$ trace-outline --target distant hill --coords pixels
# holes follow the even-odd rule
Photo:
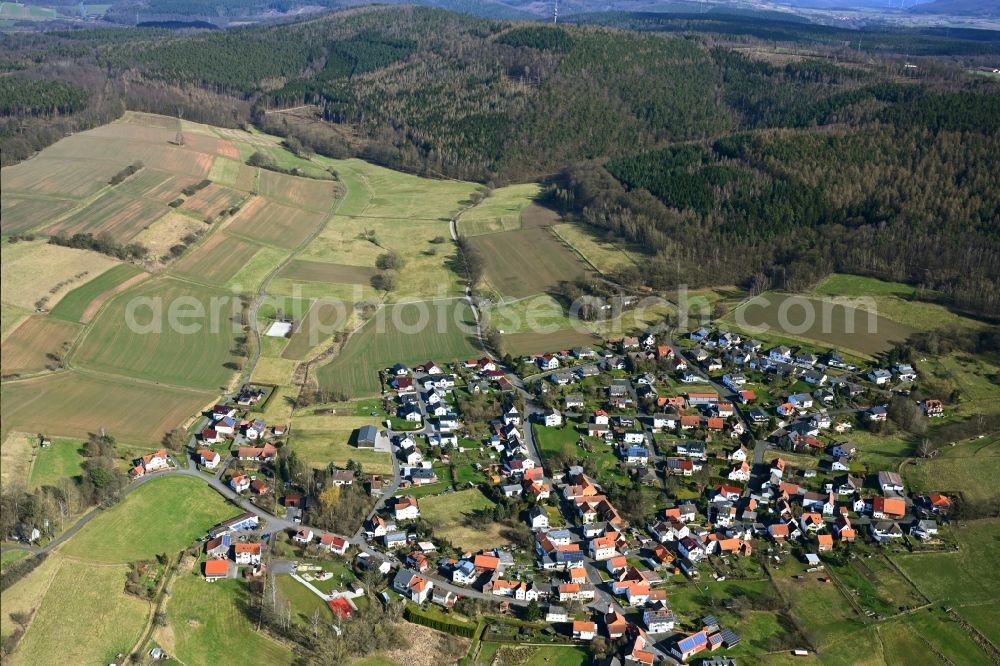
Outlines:
[[[941,14],[961,16],[968,16],[986,18],[995,18],[1000,17],[1000,3],[995,0],[933,0],[933,1],[920,4],[908,9],[911,14]]]

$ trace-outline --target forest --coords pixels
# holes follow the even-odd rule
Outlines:
[[[996,221],[1000,218],[1000,81],[970,71],[1000,51],[1000,34],[978,29],[852,31],[796,22],[720,15],[605,14],[583,18],[584,26],[512,23],[423,8],[379,7],[348,10],[299,22],[221,31],[99,29],[0,36],[0,66],[13,93],[0,111],[0,143],[4,165],[21,160],[67,133],[112,120],[126,108],[174,115],[224,126],[256,125],[332,157],[359,156],[380,164],[433,177],[454,177],[490,184],[542,180],[555,205],[610,233],[644,245],[650,257],[642,275],[620,275],[620,279],[666,287],[680,279],[692,285],[735,283],[799,288],[831,269],[920,283],[964,310],[1000,316],[1000,254]],[[279,112],[284,108],[308,106],[308,121]]]

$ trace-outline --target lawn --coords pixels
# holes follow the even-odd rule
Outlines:
[[[421,515],[434,529],[435,536],[446,539],[461,549],[474,551],[495,546],[501,546],[507,543],[507,539],[501,536],[502,526],[496,523],[490,523],[486,526],[468,526],[463,523],[463,516],[476,510],[493,508],[494,503],[477,488],[457,492],[423,498],[419,503]]]
[[[125,562],[152,557],[160,553],[174,554],[205,533],[215,524],[240,512],[202,481],[178,476],[169,476],[148,481],[133,491],[121,502],[90,521],[62,549],[63,554],[103,562]]]
[[[492,288],[506,298],[520,298],[549,291],[560,281],[573,280],[586,274],[586,267],[569,248],[546,228],[533,228],[472,237],[469,242],[481,253],[485,264],[484,280]]]
[[[233,361],[231,351],[237,334],[241,334],[239,320],[240,304],[238,298],[225,292],[165,278],[144,283],[115,297],[94,321],[80,342],[72,360],[75,366],[180,386],[211,389],[227,384],[235,371],[223,365]]]
[[[73,371],[5,384],[3,388],[3,432],[18,429],[30,432],[44,432],[48,435],[84,438],[90,433],[104,428],[124,444],[154,445],[160,441],[164,433],[184,422],[214,399],[213,393],[131,382],[120,378],[114,379]],[[55,406],[55,410],[41,409],[40,405]]]
[[[50,316],[68,321],[84,322],[84,314],[95,300],[144,272],[139,268],[130,264],[122,264],[113,267],[91,280],[67,293],[50,312]]]
[[[304,625],[309,624],[315,612],[319,612],[321,618],[325,620],[332,618],[332,614],[327,603],[312,591],[288,575],[276,576],[278,592],[282,600],[292,605],[295,620]]]
[[[30,487],[35,488],[45,485],[57,486],[61,480],[80,476],[82,472],[82,464],[85,459],[80,453],[82,444],[79,440],[54,439],[50,448],[36,448],[36,456],[31,468]]]
[[[244,609],[249,602],[245,583],[235,580],[218,581],[211,584],[205,582],[199,572],[181,573],[173,584],[166,608],[168,620],[174,639],[173,653],[185,664],[246,664],[246,655],[253,655],[254,663],[279,665],[292,663],[293,655],[288,648],[267,638],[247,619]]]
[[[318,469],[324,468],[331,463],[344,467],[349,459],[360,463],[366,473],[392,474],[393,468],[390,453],[382,453],[371,450],[359,449],[351,443],[355,428],[351,427],[336,429],[311,430],[301,425],[297,417],[293,422],[294,427],[290,436],[290,446],[309,465]]]
[[[371,395],[379,392],[378,372],[398,362],[413,365],[430,360],[440,363],[477,357],[482,353],[476,344],[474,322],[470,309],[464,301],[452,300],[390,306],[379,310],[374,317],[352,336],[335,359],[317,370],[317,378],[323,387],[355,396]]]
[[[558,455],[565,457],[573,457],[580,454],[578,443],[581,433],[571,426],[566,426],[559,428],[555,428],[538,425],[532,425],[535,441],[543,458]]]
[[[475,206],[462,212],[458,219],[458,233],[468,236],[521,229],[522,211],[527,207],[541,194],[541,186],[535,182],[525,184],[513,185],[493,190]]]
[[[72,343],[83,328],[79,324],[43,316],[30,316],[3,340],[1,369],[3,376],[39,373],[47,369],[56,369],[61,363]]]
[[[77,561],[69,562],[56,555],[57,568],[26,633],[15,652],[4,662],[14,665],[52,663],[58,651],[58,660],[64,663],[108,663],[120,652],[127,653],[138,639],[152,608],[149,603],[124,593],[123,588],[127,569],[125,565],[109,566]]]

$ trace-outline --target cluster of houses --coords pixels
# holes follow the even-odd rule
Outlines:
[[[162,449],[133,460],[133,466],[129,473],[133,479],[137,479],[154,472],[167,470],[171,468],[170,460],[166,449]]]
[[[210,530],[205,545],[206,560],[203,565],[204,579],[209,582],[232,577],[243,566],[245,576],[259,576],[262,572],[262,555],[266,546],[264,542],[257,540],[253,533],[259,526],[259,518],[255,513],[247,512],[216,525]]]

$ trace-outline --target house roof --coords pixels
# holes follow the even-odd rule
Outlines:
[[[905,503],[902,499],[894,498],[876,497],[873,502],[873,511],[899,516],[906,515]]]
[[[227,560],[207,560],[204,565],[204,569],[205,575],[224,575],[228,574],[229,564]]]
[[[237,543],[234,547],[234,551],[237,555],[242,553],[259,554],[262,549],[262,543]]]

